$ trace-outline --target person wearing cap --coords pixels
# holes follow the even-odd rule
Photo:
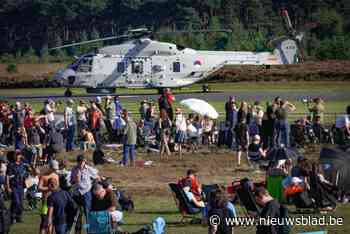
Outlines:
[[[47,200],[51,192],[48,185],[49,180],[51,179],[59,181],[59,174],[58,176],[57,171],[59,168],[59,163],[55,160],[51,160],[49,163],[49,168],[47,171],[43,172],[41,176],[39,176],[38,191],[43,193],[42,194],[42,205],[40,211],[41,220],[40,223],[40,229],[39,233],[45,234],[48,228],[48,218],[47,214],[48,210]]]
[[[137,135],[137,128],[136,123],[130,118],[129,113],[125,108],[122,113],[122,117],[126,124],[123,130],[124,139],[123,142],[123,157],[122,162],[124,166],[128,166],[129,157],[130,159],[130,166],[135,166],[136,155],[136,151]]]
[[[22,222],[23,205],[24,189],[25,185],[24,184],[25,180],[26,172],[25,166],[22,160],[22,155],[20,151],[16,151],[15,157],[15,161],[10,163],[7,168],[6,177],[6,188],[7,192],[11,195],[11,204],[10,208],[11,214],[11,219],[13,223],[18,222]]]
[[[256,201],[256,202],[262,209],[259,215],[259,218],[264,218],[265,220],[275,218],[280,218],[281,216],[281,206],[279,202],[271,196],[267,190],[263,187],[257,187],[254,193],[254,197]],[[278,225],[265,225],[261,224],[263,225],[257,225],[256,228],[257,228],[256,233],[259,234],[264,234],[268,233],[271,234],[280,233],[280,226]],[[256,216],[258,214],[252,214],[252,216]]]
[[[267,151],[263,149],[260,143],[261,140],[259,135],[255,135],[251,144],[249,144],[248,149],[248,158],[250,162],[254,162],[255,163],[259,161],[266,156]]]
[[[187,137],[186,130],[187,132],[187,125],[185,116],[182,114],[182,110],[180,108],[176,108],[175,111],[176,114],[175,119],[176,134],[175,139],[175,143],[179,144],[178,145],[178,150],[180,157],[181,159],[182,157],[182,145],[186,143]]]
[[[73,109],[74,103],[75,102],[71,99],[70,98],[67,102],[67,104],[64,110],[64,124],[67,135],[66,142],[66,152],[69,152],[73,150],[74,139],[76,126],[76,116]]]

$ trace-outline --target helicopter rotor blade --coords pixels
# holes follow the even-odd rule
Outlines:
[[[50,48],[48,49],[51,50],[55,50],[59,49],[72,47],[82,45],[88,44],[96,42],[112,40],[117,39],[128,37],[132,36],[128,34],[123,34],[125,35],[115,36],[114,36],[102,38],[91,40],[80,42],[68,44],[56,47]]]
[[[176,34],[193,33],[208,33],[221,32],[230,33],[233,31],[229,29],[221,29],[219,30],[184,30],[172,31],[168,31],[154,32],[154,34],[159,34],[157,35],[166,34]]]

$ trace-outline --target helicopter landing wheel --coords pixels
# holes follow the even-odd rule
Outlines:
[[[69,88],[65,91],[64,96],[67,97],[72,97],[72,92]]]

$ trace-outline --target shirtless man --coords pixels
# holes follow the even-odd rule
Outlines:
[[[56,160],[52,160],[49,164],[49,170],[39,178],[39,183],[38,188],[41,193],[42,191],[42,207],[40,211],[41,219],[39,234],[44,234],[47,232],[48,228],[48,222],[47,211],[48,213],[47,199],[50,195],[50,191],[48,185],[49,180],[53,179],[57,181],[59,181],[59,177],[57,173],[57,170],[59,170],[59,164]]]

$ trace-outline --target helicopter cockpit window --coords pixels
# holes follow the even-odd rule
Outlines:
[[[180,72],[181,70],[181,66],[180,62],[173,62],[173,72]]]
[[[132,73],[138,74],[142,74],[143,72],[143,62],[141,61],[132,61]]]
[[[83,58],[80,62],[78,67],[77,72],[91,72],[92,70],[92,62],[93,62],[92,58]]]
[[[117,65],[117,72],[120,73],[124,73],[125,71],[125,63],[123,62],[118,62]]]

